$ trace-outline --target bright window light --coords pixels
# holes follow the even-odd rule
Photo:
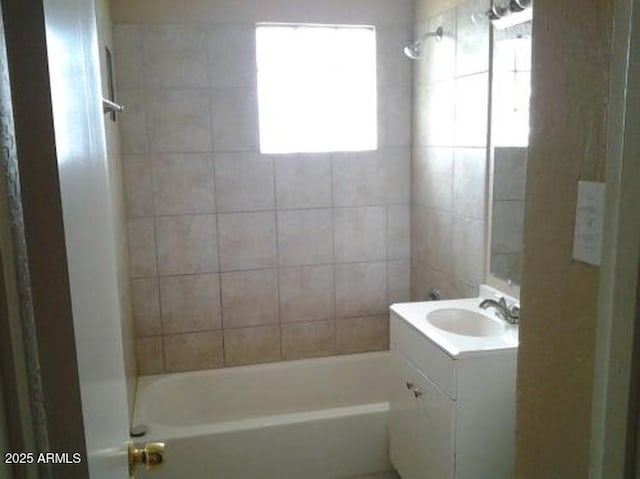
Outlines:
[[[256,31],[260,142],[261,153],[290,153],[375,150],[377,146],[377,102],[375,29],[370,27],[297,25],[259,25]]]

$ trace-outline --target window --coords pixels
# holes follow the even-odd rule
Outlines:
[[[369,27],[295,25],[259,25],[256,31],[260,142],[261,153],[286,153],[375,150],[377,146],[377,102],[375,29]]]

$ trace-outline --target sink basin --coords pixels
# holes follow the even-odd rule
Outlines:
[[[504,334],[507,326],[498,319],[493,319],[483,314],[469,310],[463,309],[438,309],[428,313],[426,316],[427,321],[435,327],[450,333],[466,336],[478,337],[497,336]]]

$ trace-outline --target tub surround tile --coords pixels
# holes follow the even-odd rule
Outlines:
[[[452,214],[428,208],[426,211],[425,223],[426,233],[426,262],[432,268],[441,271],[451,271],[452,259],[452,244],[453,240],[452,225],[453,219]],[[466,255],[470,253],[462,253]]]
[[[212,119],[213,147],[215,151],[258,151],[259,147],[258,134],[258,115],[257,92],[252,89],[217,89],[212,89],[211,110],[213,115]]]
[[[442,26],[444,34],[441,42],[427,41],[423,44],[424,48],[423,58],[415,64],[416,68],[416,84],[423,86],[455,77],[456,59],[456,48],[457,42],[456,35],[457,31],[456,26],[456,13],[455,9],[451,9],[440,14],[420,24],[417,33],[421,35],[428,32],[433,32]]]
[[[216,208],[214,190],[213,173],[208,155],[201,154],[185,155],[172,154],[174,155],[154,155],[152,160],[153,182],[153,200],[156,216],[169,215],[207,213],[215,212]]]
[[[128,217],[139,217],[150,216],[154,215],[151,164],[146,156],[138,155],[124,155],[122,160],[124,179],[125,195],[126,213]]]
[[[160,277],[160,299],[162,314],[162,328],[163,334],[169,334],[221,329],[220,290],[220,282],[217,274],[213,275],[203,275],[168,277]]]
[[[484,247],[484,225],[483,221],[461,218],[454,218],[453,227],[453,274],[456,278],[477,284],[481,282],[484,272],[484,258],[485,254]]]
[[[121,104],[126,105],[126,109],[120,114],[120,138],[122,154],[124,155],[143,154],[149,152],[149,144],[147,132],[147,120],[145,90],[141,89],[120,89],[118,92],[118,100]]]
[[[399,261],[392,261],[387,264],[387,278],[389,298],[389,304],[404,302],[408,302],[411,298],[410,293],[410,275],[411,265],[409,260],[403,260]]]
[[[406,259],[410,258],[410,209],[409,205],[392,205],[387,208],[387,260]]]
[[[210,94],[208,90],[147,89],[147,113],[149,128],[149,141],[151,151],[158,153],[203,153],[212,151],[211,124],[211,117],[209,105]]]
[[[208,75],[206,41],[206,26],[194,24],[168,25],[147,25],[143,27],[144,76],[148,87],[157,88],[201,88],[208,86]]]
[[[161,275],[173,275],[218,272],[218,265],[216,239],[216,215],[193,215],[185,216],[157,217],[156,223],[158,242],[158,255],[159,271]]]
[[[160,306],[158,282],[156,278],[149,278],[147,279],[133,279],[131,282],[131,294],[135,333],[136,337],[140,337],[157,336],[162,334],[160,315]]]
[[[255,153],[240,153],[216,153],[214,157],[217,205],[220,212],[237,212],[267,210],[275,210],[274,173],[273,162],[271,158]]]
[[[224,330],[225,358],[225,365],[231,366],[236,365],[253,364],[276,361],[280,360],[280,331],[278,326],[265,326],[261,327]]]
[[[343,153],[335,154],[333,161],[333,193],[335,206],[354,206],[379,205],[385,203],[385,166],[382,156],[377,150],[373,152],[351,153]]]
[[[212,332],[201,332],[171,335],[167,335],[163,337],[165,364],[165,372],[176,372],[215,368],[223,365],[223,346],[222,333],[219,331]]]
[[[411,92],[405,86],[399,87],[381,87],[379,91],[379,102],[378,109],[379,115],[378,122],[379,120],[378,134],[380,146],[384,147],[403,146],[410,146],[412,137],[411,110]]]
[[[277,263],[276,230],[275,212],[220,214],[218,218],[218,231],[220,250],[221,271],[247,270],[276,267]]]
[[[388,349],[389,345],[389,322],[387,316],[371,316],[364,317],[341,319],[336,320],[336,345],[338,353],[352,353],[369,351],[384,350]]]
[[[386,258],[386,207],[363,207],[361,208],[337,208],[334,213],[334,232],[335,258],[336,262],[360,262],[380,260]]]
[[[313,322],[286,324],[282,326],[282,349],[283,359],[296,359],[312,357],[327,356],[335,353],[335,325],[334,321],[317,321]]]
[[[277,212],[279,263],[282,266],[292,266],[331,263],[333,259],[333,218],[332,211],[328,209],[319,209],[315,210],[295,210]]]
[[[334,296],[333,265],[322,265],[320,266],[309,266],[280,269],[280,288],[280,307],[281,321],[285,323],[310,321],[333,318],[334,314]]]
[[[208,36],[207,40],[210,83],[211,87],[256,88],[257,81],[256,60],[256,43],[255,26],[251,24],[215,24],[208,27]]]
[[[130,274],[132,278],[140,278],[156,276],[157,272],[154,223],[152,218],[137,218],[128,220],[128,236],[129,256]]]
[[[335,265],[335,293],[336,317],[352,317],[386,312],[388,307],[386,285],[386,263],[360,263],[356,264]]]
[[[136,362],[139,375],[143,375],[160,374],[164,372],[163,343],[162,337],[158,336],[153,337],[137,338],[135,342]]]
[[[222,300],[224,323],[224,328],[237,328],[279,323],[278,288],[278,274],[276,269],[270,270],[224,273],[221,276]]]
[[[120,118],[134,314],[141,372],[151,374],[336,354],[337,318],[387,314],[387,297],[402,298],[409,287],[406,280],[410,249],[409,218],[411,158],[411,93],[413,62],[396,53],[414,36],[404,21],[377,20],[379,150],[371,152],[280,154],[259,154],[255,22],[242,19],[209,22],[175,19],[160,23],[151,18],[136,24],[114,26],[114,57],[118,100],[127,106]]]
[[[115,70],[117,74],[115,79],[118,89],[127,88],[142,88],[144,84],[142,52],[142,34],[140,25],[121,25],[114,25],[113,34],[114,49],[113,54]]]
[[[380,150],[383,172],[384,170],[384,182],[383,187],[385,191],[385,199],[387,204],[409,204],[411,201],[410,191],[411,177],[411,149],[408,147],[400,147],[396,148],[387,148]]]
[[[297,209],[323,207],[330,207],[332,203],[332,173],[331,154],[310,154],[308,155],[274,155],[274,159],[276,174],[276,183],[277,205],[278,209]]]
[[[414,196],[414,202],[419,205],[446,210],[451,210],[453,205],[453,183],[454,161],[454,148],[425,147],[417,149],[414,164],[414,175],[412,176]]]
[[[484,219],[485,215],[486,182],[487,174],[487,153],[485,148],[461,148],[455,150],[454,175],[454,211],[455,215],[472,217],[478,219]]]

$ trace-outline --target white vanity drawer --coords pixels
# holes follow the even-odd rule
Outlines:
[[[432,381],[446,394],[454,400],[457,396],[457,386],[455,361],[444,353],[439,347],[421,334],[417,333],[408,323],[400,318],[392,310],[390,320],[390,340],[393,345],[426,376]]]

